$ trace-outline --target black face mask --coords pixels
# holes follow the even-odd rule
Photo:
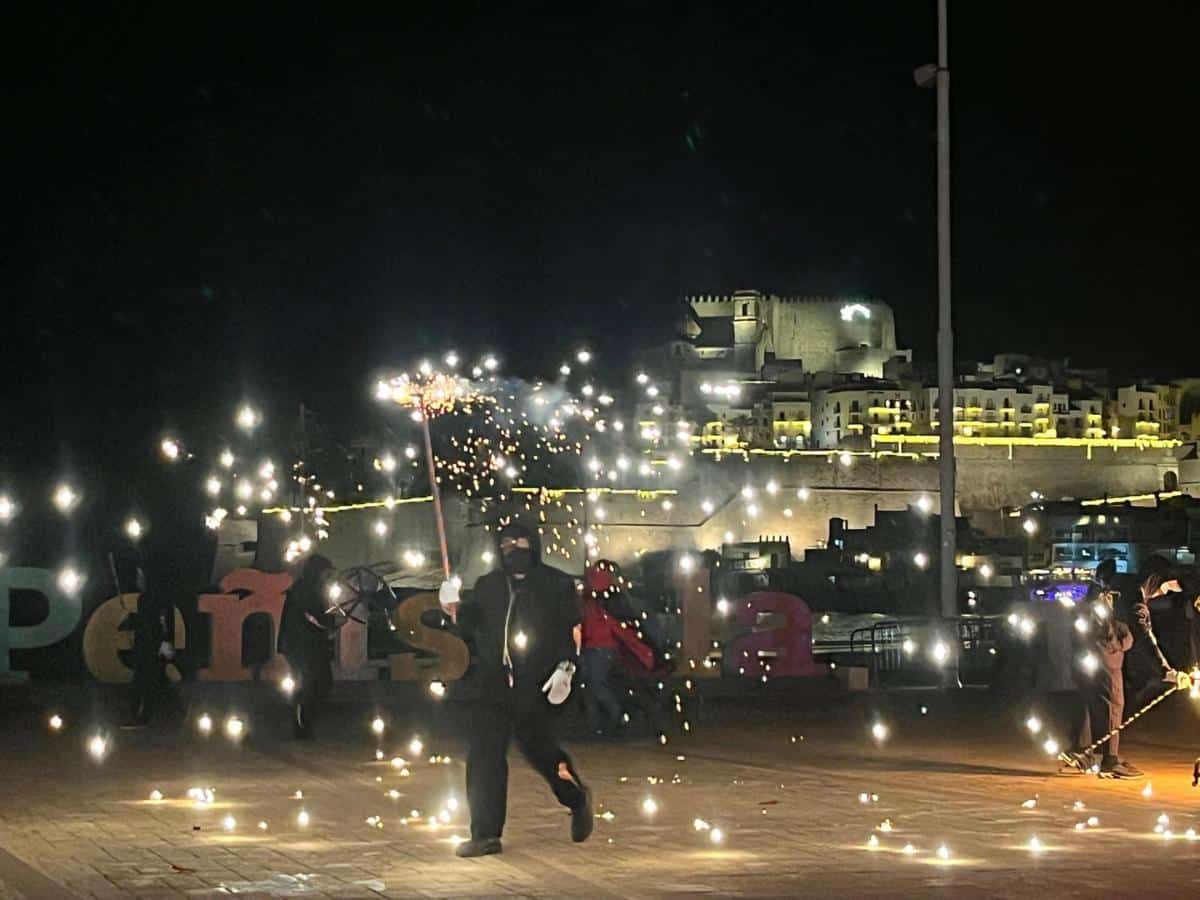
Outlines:
[[[525,548],[515,548],[503,554],[504,567],[507,572],[514,575],[525,575],[533,564],[533,553],[531,549]]]

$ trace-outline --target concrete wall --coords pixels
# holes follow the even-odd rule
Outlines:
[[[596,534],[599,554],[629,564],[641,553],[673,549],[715,549],[727,540],[744,541],[767,535],[788,537],[796,557],[827,537],[830,518],[845,518],[852,529],[873,525],[876,510],[899,510],[927,495],[938,511],[938,462],[933,458],[851,456],[847,467],[836,453],[792,457],[728,454],[718,461],[709,456],[693,459],[677,477],[664,476],[662,487],[675,490],[675,494],[601,495],[597,504],[589,504],[582,493],[561,495],[542,507],[531,497],[505,508],[531,525],[545,528],[544,544],[554,543],[551,528],[559,527],[559,541],[569,552],[552,557],[556,565],[579,575],[585,560],[583,536],[564,526],[571,519]],[[989,532],[1000,525],[999,507],[1027,502],[1034,489],[1050,499],[1132,495],[1161,490],[1165,473],[1178,470],[1172,451],[1095,451],[1089,462],[1084,448],[1014,448],[1011,460],[1007,448],[962,446],[958,451],[959,512],[971,517],[973,525]],[[339,568],[367,564],[387,570],[394,585],[433,586],[439,582],[436,536],[429,504],[416,504],[381,510],[330,513],[330,540],[320,546]],[[491,565],[484,556],[492,541],[481,525],[498,513],[446,497],[447,529],[453,568],[469,583]],[[285,545],[289,529],[275,525],[261,530],[261,539]],[[425,554],[421,566],[405,562],[405,551]],[[381,519],[389,526],[382,538],[372,528]],[[755,490],[751,499],[741,495],[747,485]]]
[[[1192,443],[1182,446],[1177,453],[1178,463],[1179,485],[1180,489],[1192,496],[1200,498],[1200,444]]]
[[[681,484],[669,510],[662,510],[661,501],[606,500],[606,519],[599,531],[601,552],[625,561],[637,553],[672,548],[716,548],[730,532],[734,541],[751,540],[763,534],[788,536],[796,555],[827,537],[829,518],[841,517],[854,529],[873,524],[876,509],[899,510],[927,495],[935,512],[939,507],[937,459],[853,456],[845,467],[837,454],[793,457],[753,456],[748,464],[736,453],[716,462],[695,462],[693,476]],[[1162,490],[1164,474],[1177,468],[1171,451],[1096,451],[1089,462],[1084,448],[1014,448],[1012,460],[1005,448],[963,447],[958,452],[958,510],[984,531],[998,531],[1001,507],[1026,503],[1035,490],[1052,499],[1131,495]],[[707,516],[701,507],[706,498],[715,504],[715,511]],[[749,501],[740,494],[746,484],[756,489]],[[773,496],[764,489],[771,481],[779,487]],[[797,497],[799,488],[807,488],[807,500]]]

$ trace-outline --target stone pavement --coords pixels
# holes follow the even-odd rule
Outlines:
[[[105,711],[68,693],[7,705],[0,720],[0,897],[447,897],[897,897],[939,893],[955,896],[1195,896],[1200,893],[1200,840],[1188,840],[1187,828],[1200,829],[1200,789],[1190,787],[1191,761],[1200,750],[1200,715],[1187,697],[1171,698],[1124,753],[1148,771],[1148,781],[1133,783],[1054,774],[1054,766],[1021,724],[1031,705],[992,709],[986,697],[911,695],[788,704],[778,701],[709,705],[690,734],[674,736],[665,747],[650,741],[572,743],[578,767],[594,790],[600,816],[592,839],[580,847],[569,842],[567,816],[514,753],[504,855],[466,862],[453,857],[454,839],[465,834],[460,743],[424,733],[420,753],[407,746],[420,727],[393,713],[382,739],[370,733],[370,704],[344,703],[332,712],[317,742],[302,746],[287,739],[283,710],[270,703],[245,704],[248,734],[236,745],[222,734],[220,695],[193,700],[192,714],[211,708],[217,727],[208,739],[183,723],[138,731],[111,730],[106,758],[96,763],[84,748]],[[887,721],[892,734],[878,746],[868,733],[874,720]],[[51,709],[62,710],[65,726],[55,734],[44,723]],[[211,804],[188,799],[189,788],[214,788]],[[1163,813],[1172,837],[1154,832]],[[1057,713],[1047,705],[1040,711],[1049,723]]]

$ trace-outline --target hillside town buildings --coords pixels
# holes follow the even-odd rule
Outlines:
[[[914,363],[911,351],[898,346],[894,313],[886,303],[861,297],[779,296],[750,289],[727,295],[688,296],[679,338],[668,348],[674,395],[643,402],[638,419],[707,449],[816,450],[931,443],[942,427],[937,418],[938,389],[930,371]],[[1020,354],[999,354],[989,361],[959,367],[954,396],[954,433],[961,443],[1093,442],[1161,445],[1200,438],[1200,380],[1147,383],[1111,383],[1107,371],[1072,369],[1065,360],[1043,360]]]

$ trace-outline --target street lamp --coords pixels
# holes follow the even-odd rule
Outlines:
[[[958,618],[957,589],[955,511],[955,479],[953,397],[954,382],[953,341],[951,307],[949,90],[947,0],[938,0],[938,63],[923,66],[914,71],[914,81],[921,87],[935,85],[937,90],[938,284],[938,384],[940,515],[940,611],[943,618]]]

